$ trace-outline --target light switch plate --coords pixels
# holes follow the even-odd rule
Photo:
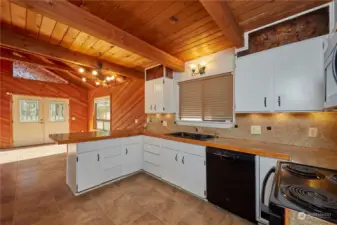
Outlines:
[[[318,129],[316,128],[309,128],[308,136],[311,137],[317,137],[318,131]]]
[[[257,135],[261,135],[262,132],[261,127],[262,126],[251,126],[251,134]]]
[[[162,124],[164,124],[162,125],[166,127],[167,125],[167,121],[164,120]]]
[[[138,124],[138,119],[135,119],[135,124]]]
[[[72,117],[73,122],[75,120],[77,119],[74,117]]]

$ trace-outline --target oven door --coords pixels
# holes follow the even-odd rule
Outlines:
[[[262,189],[260,201],[260,215],[259,222],[266,224],[270,221],[269,202],[270,196],[272,189],[273,182],[275,174],[275,167],[272,167],[267,173],[263,180],[262,185]]]

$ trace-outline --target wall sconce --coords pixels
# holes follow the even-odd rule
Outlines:
[[[197,75],[204,75],[206,71],[205,72],[206,68],[206,62],[202,61],[204,62],[201,62],[201,63],[197,65],[193,64],[190,65],[191,73],[192,71],[192,76]]]

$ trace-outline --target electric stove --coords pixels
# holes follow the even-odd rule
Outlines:
[[[337,171],[333,170],[309,166],[288,162],[278,162],[277,168],[270,198],[270,210],[275,213],[279,213],[286,208],[292,209],[333,223],[337,223]]]

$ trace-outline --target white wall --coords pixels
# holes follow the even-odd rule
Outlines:
[[[233,49],[227,49],[222,51],[209,55],[185,62],[185,72],[174,72],[174,79],[178,81],[178,82],[181,81],[195,79],[202,77],[204,77],[221,74],[224,73],[232,72],[234,71],[235,63],[235,50]],[[197,65],[201,63],[203,61],[207,62],[206,69],[206,73],[203,75],[198,75],[192,76],[192,71],[191,73],[190,65],[193,64]]]

